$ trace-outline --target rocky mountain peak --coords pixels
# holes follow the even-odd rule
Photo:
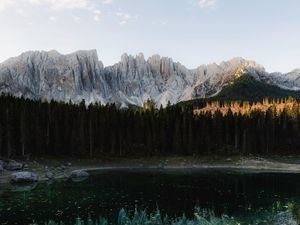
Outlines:
[[[268,74],[263,67],[255,62],[246,60],[238,57],[220,63],[204,64],[192,70],[169,58],[158,55],[152,55],[146,61],[142,52],[135,56],[123,54],[119,63],[104,68],[102,63],[98,58],[96,50],[79,51],[65,55],[53,50],[52,51],[32,51],[26,52],[17,57],[12,58],[0,64],[0,91],[14,95],[37,99],[68,101],[80,102],[83,98],[87,103],[99,101],[105,104],[111,102],[125,106],[130,104],[141,105],[148,99],[154,100],[158,106],[167,104],[199,97],[209,97],[217,94],[236,77],[247,74],[260,81],[279,86],[283,88],[296,90],[300,89],[300,69],[287,74],[274,73]]]

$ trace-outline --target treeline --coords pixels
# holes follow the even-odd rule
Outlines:
[[[4,157],[11,157],[25,155],[55,155],[84,156],[88,157],[117,156],[121,157],[132,156],[173,155],[216,155],[239,154],[295,154],[300,152],[300,108],[284,109],[279,112],[272,106],[266,112],[254,110],[247,114],[233,113],[230,109],[224,114],[217,110],[213,113],[207,111],[195,114],[192,108],[177,106],[170,106],[165,108],[155,109],[148,104],[142,109],[119,109],[114,105],[101,106],[100,104],[92,104],[87,107],[83,101],[80,105],[53,102],[48,103],[1,95],[0,100],[0,155]]]
[[[255,102],[243,101],[208,101],[200,107],[195,107],[194,112],[196,114],[208,112],[214,113],[219,110],[222,114],[226,114],[230,109],[234,113],[249,114],[253,111],[258,111],[265,112],[270,110],[279,115],[284,109],[291,115],[295,116],[300,109],[300,102],[292,97],[287,98],[275,99],[271,100],[267,98],[262,99],[262,101]]]

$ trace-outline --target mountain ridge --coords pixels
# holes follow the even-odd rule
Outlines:
[[[29,51],[0,63],[0,92],[8,93],[18,97],[22,96],[34,99],[66,101],[71,100],[76,103],[83,99],[88,103],[96,102],[107,103],[115,103],[123,107],[130,105],[142,106],[147,99],[153,99],[157,106],[176,103],[197,98],[204,98],[215,96],[236,77],[247,74],[253,77],[258,81],[273,85],[289,90],[300,90],[300,68],[286,74],[276,73],[267,73],[263,66],[255,62],[238,57],[219,63],[203,64],[193,69],[189,69],[179,62],[174,62],[172,58],[161,56],[157,54],[145,59],[143,53],[133,56],[125,53],[121,56],[121,60],[114,65],[106,66],[100,61],[96,50],[81,50],[65,55],[61,54],[55,50],[49,51]]]

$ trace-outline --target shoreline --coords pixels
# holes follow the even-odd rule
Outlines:
[[[241,170],[241,172],[258,173],[300,173],[300,157],[288,156],[290,157],[256,158],[244,158],[244,157],[220,159],[215,160],[211,159],[199,159],[180,157],[140,159],[123,159],[119,160],[105,161],[94,159],[65,159],[56,161],[56,159],[40,159],[24,162],[28,165],[28,169],[24,170],[36,173],[40,177],[39,181],[45,181],[50,179],[45,177],[45,168],[52,168],[52,170],[56,172],[53,180],[67,178],[66,174],[69,174],[73,171],[83,170],[89,172],[116,170],[130,170],[151,169],[172,170],[197,169],[236,170]],[[6,171],[0,174],[0,184],[9,183],[10,181],[11,174],[19,171]],[[62,165],[71,164],[62,172],[57,172],[55,165]],[[73,161],[71,163],[67,161]]]

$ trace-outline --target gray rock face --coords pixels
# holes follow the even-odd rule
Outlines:
[[[263,67],[252,61],[248,61],[241,58],[235,58],[229,61],[218,64],[203,65],[191,70],[170,58],[154,55],[145,60],[143,53],[135,56],[123,54],[120,62],[112,66],[104,67],[99,59],[95,50],[81,51],[66,55],[62,55],[56,51],[26,52],[17,57],[8,60],[0,64],[0,91],[18,96],[22,96],[34,99],[66,101],[72,100],[76,104],[83,99],[88,103],[94,102],[109,103],[116,103],[121,106],[127,106],[131,104],[142,106],[147,99],[155,100],[157,106],[171,104],[199,97],[207,97],[215,95],[234,79],[245,72],[259,80],[288,89],[300,89],[300,70],[296,70],[288,74],[268,74]]]
[[[300,90],[300,69],[297,69],[285,74],[279,73],[271,73],[261,77],[262,80],[266,82],[280,87],[284,89],[292,90],[296,90],[296,91]]]
[[[147,99],[153,99],[159,107],[160,104],[165,105],[169,102],[174,103],[178,102],[185,88],[191,85],[192,77],[192,73],[179,63],[175,63],[169,58],[161,57],[157,55],[152,56],[146,61],[141,53],[135,57],[124,54],[122,57],[120,62],[110,67],[105,67],[105,78],[110,88],[115,94],[115,102],[118,102],[128,104],[142,105]]]
[[[11,177],[11,181],[15,183],[29,183],[36,182],[38,181],[38,177],[35,173],[29,172],[23,171],[25,172],[17,172],[12,174]]]
[[[97,52],[93,50],[91,51],[80,51],[67,55],[62,55],[55,51],[46,52],[42,51],[28,52],[22,54],[18,57],[12,58],[6,61],[0,65],[0,91],[13,94],[17,96],[23,96],[28,98],[49,100],[54,99],[60,101],[67,101],[71,100],[78,102],[84,99],[89,102],[101,100],[106,96],[106,88],[107,86],[100,75],[103,70],[103,65],[98,61]]]

